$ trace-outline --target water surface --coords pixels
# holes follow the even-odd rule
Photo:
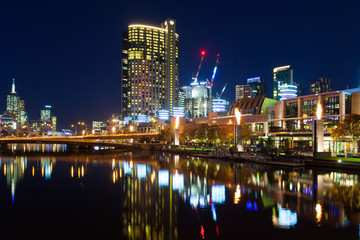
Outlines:
[[[91,238],[106,239],[239,239],[248,236],[254,239],[359,239],[360,207],[360,186],[358,173],[347,172],[325,169],[304,169],[274,168],[266,166],[201,159],[162,153],[147,152],[104,154],[46,154],[50,152],[58,152],[58,147],[49,146],[49,151],[38,150],[39,154],[28,154],[26,149],[22,154],[0,155],[0,201],[1,235],[4,239],[26,237],[41,239],[87,239]],[[61,152],[66,152],[66,148],[59,148]]]

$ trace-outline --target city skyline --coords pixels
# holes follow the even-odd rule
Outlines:
[[[150,3],[144,2],[140,7],[130,5],[125,9],[121,3],[73,2],[56,3],[15,1],[11,3],[5,3],[1,17],[3,37],[0,42],[3,47],[0,62],[0,78],[3,86],[0,90],[0,103],[1,111],[5,111],[6,103],[6,95],[10,93],[11,79],[15,77],[17,84],[17,91],[26,103],[26,111],[30,119],[38,119],[40,108],[46,104],[52,105],[62,128],[66,128],[73,122],[81,121],[106,120],[112,113],[120,112],[121,66],[121,47],[122,32],[131,24],[140,23],[155,25],[167,18],[174,18],[177,22],[177,31],[180,37],[179,46],[179,86],[190,84],[192,74],[196,72],[201,50],[208,51],[198,79],[210,78],[217,52],[221,54],[220,63],[215,81],[213,95],[221,90],[226,82],[230,82],[222,97],[231,102],[235,95],[235,84],[246,84],[246,78],[257,76],[264,77],[269,96],[272,80],[272,69],[279,66],[290,65],[294,71],[294,82],[304,82],[305,94],[309,94],[310,80],[321,77],[331,79],[334,90],[358,87],[360,62],[358,58],[360,49],[356,47],[360,37],[357,16],[360,7],[358,3],[336,5],[334,1],[311,3],[310,7],[306,4],[290,3],[275,5],[271,3],[243,3],[236,5],[211,5],[198,2],[189,7],[181,3],[165,3],[157,9]],[[183,14],[186,12],[199,14]]]

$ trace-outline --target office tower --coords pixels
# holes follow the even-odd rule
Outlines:
[[[332,90],[331,83],[330,79],[324,78],[318,78],[313,80],[312,80],[310,84],[310,94],[316,94],[320,93],[329,92]]]
[[[121,97],[123,117],[130,117],[134,118],[139,115],[154,116],[159,116],[159,110],[169,111],[170,115],[173,115],[173,107],[178,105],[178,45],[179,37],[176,33],[176,20],[167,18],[160,27],[143,25],[139,24],[129,25],[127,31],[123,32],[122,61],[122,92]]]
[[[15,80],[13,77],[12,89],[11,93],[7,95],[6,115],[11,116],[14,122],[22,124],[24,124],[27,120],[25,109],[25,105],[24,100],[21,100],[20,96],[16,93],[15,88]]]
[[[247,81],[247,85],[251,86],[252,90],[252,97],[255,98],[258,96],[266,95],[266,89],[264,81],[265,80],[261,77],[256,77],[252,78],[248,78]]]
[[[44,121],[50,122],[51,120],[51,108],[53,108],[49,105],[44,105],[46,106],[42,109],[41,110],[41,120]]]
[[[279,87],[282,85],[293,85],[293,71],[294,70],[290,69],[290,65],[286,65],[288,66],[284,66],[278,67],[273,69],[273,98],[278,101],[279,101],[281,97],[280,98],[279,91]]]
[[[52,106],[50,105],[45,105],[43,109],[41,109],[40,115],[41,113],[41,118],[40,120],[44,125],[43,129],[51,130],[47,128],[51,128],[52,131],[56,131],[57,122],[57,118],[52,112]]]
[[[247,98],[251,98],[252,96],[252,86],[246,85],[236,85],[236,100]]]

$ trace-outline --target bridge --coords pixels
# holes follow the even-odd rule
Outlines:
[[[152,139],[158,137],[159,133],[130,133],[128,134],[120,134],[98,135],[70,136],[50,136],[28,137],[8,137],[0,138],[0,142],[1,148],[6,148],[8,144],[65,144],[72,148],[78,148],[79,146],[83,148],[92,148],[95,146],[110,147],[121,148],[125,148],[133,145],[116,140],[131,139]]]

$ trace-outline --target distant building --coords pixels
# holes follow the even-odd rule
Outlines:
[[[319,78],[312,80],[310,84],[310,94],[315,94],[328,92],[332,91],[331,83],[330,79],[324,78]]]
[[[253,93],[252,90],[253,90],[252,86],[248,85],[236,85],[236,89],[235,90],[236,94],[236,98],[235,100],[250,98],[251,98]]]
[[[247,85],[249,85],[252,89],[252,97],[255,98],[258,96],[266,95],[266,89],[264,79],[261,77],[255,77],[253,78],[248,78],[247,81]]]
[[[18,123],[19,124],[24,124],[27,122],[27,118],[25,110],[25,104],[24,100],[21,100],[20,96],[16,93],[15,88],[15,80],[13,77],[12,89],[11,93],[7,95],[6,116],[12,116],[14,122]]]
[[[193,118],[204,117],[208,116],[208,113],[211,112],[211,104],[208,89],[206,83],[207,82],[192,82],[191,85],[190,89],[188,96],[185,100],[185,114],[187,118]]]
[[[178,105],[178,84],[179,80],[178,75],[178,48],[179,36],[176,32],[176,23],[174,19],[167,18],[160,27],[137,24],[129,25],[127,30],[123,32],[122,57],[122,81],[121,108],[123,117],[131,117],[134,119],[139,115],[154,116],[159,117],[159,111],[164,110],[169,111],[170,115],[173,116],[173,107]]]
[[[293,85],[293,71],[290,67],[290,65],[286,65],[288,66],[283,66],[274,68],[273,71],[273,99],[279,101],[281,97],[280,98],[279,92],[280,94],[280,89],[279,89],[281,85],[285,85],[285,84],[289,85]]]
[[[42,109],[41,109],[40,113],[41,119],[42,121],[46,121],[50,122],[51,120],[51,112],[52,106],[48,105],[44,105],[46,106]]]
[[[185,100],[186,98],[190,98],[191,92],[191,87],[189,86],[182,86],[184,87],[180,87],[179,90],[178,103],[178,107],[185,107]]]
[[[50,105],[45,105],[40,111],[40,121],[42,121],[44,125],[49,127],[52,131],[56,131],[57,123],[57,118],[52,112],[52,106]]]

